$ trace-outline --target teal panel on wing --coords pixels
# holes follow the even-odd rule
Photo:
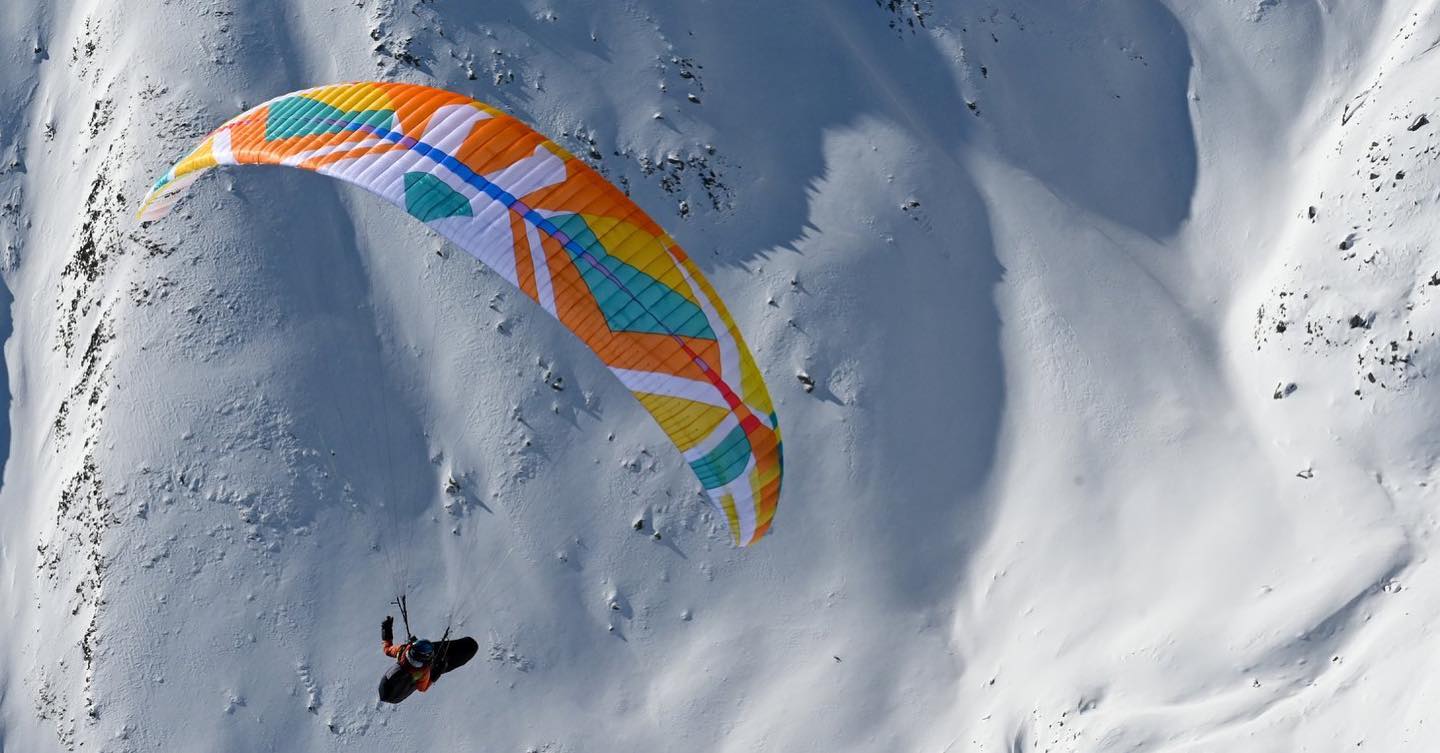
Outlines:
[[[552,218],[551,222],[575,243],[565,245],[587,287],[606,319],[611,331],[678,335],[692,338],[715,340],[715,334],[702,310],[685,296],[638,269],[609,254],[580,215],[571,214]],[[598,269],[594,264],[578,258],[575,247],[585,249],[604,269]]]
[[[380,127],[390,126],[395,111],[387,109],[346,112],[317,100],[302,96],[294,96],[272,104],[268,108],[265,126],[265,139],[270,140],[351,130],[362,124]]]
[[[433,174],[418,171],[404,174],[406,211],[423,222],[455,216],[473,216],[473,210],[467,197],[444,182]]]
[[[752,448],[743,427],[737,426],[714,448],[703,457],[690,462],[690,464],[705,489],[712,489],[722,487],[742,475],[752,455]]]

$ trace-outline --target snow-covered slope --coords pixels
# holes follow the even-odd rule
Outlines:
[[[1433,2],[785,2],[312,0],[13,0],[0,9],[0,166],[5,426],[0,432],[0,750],[962,751],[1410,750],[1432,748],[1440,588],[1433,587],[1436,351],[1440,263],[1431,247],[1440,192],[1440,18]],[[208,129],[244,107],[300,86],[387,77],[454,88],[525,117],[624,186],[688,248],[728,301],[767,376],[785,434],[787,479],[774,534],[750,550],[732,550],[675,449],[596,360],[521,295],[386,205],[315,175],[252,168],[210,175],[170,219],[142,228],[130,219],[149,182]],[[482,643],[480,659],[399,708],[377,703],[378,623],[403,582],[421,633],[453,624]]]

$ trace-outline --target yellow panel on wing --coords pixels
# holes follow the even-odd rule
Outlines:
[[[694,263],[673,240],[666,235],[662,240],[711,302],[722,319],[722,324],[735,340],[740,354],[741,373],[739,377],[741,398],[768,418],[774,409],[766,386],[749,349],[745,344],[738,328],[724,303],[709,281]],[[726,379],[736,379],[733,375],[726,374]]]
[[[382,86],[374,83],[356,83],[322,87],[304,92],[303,96],[342,110],[394,108],[390,95]]]
[[[742,537],[740,520],[735,504],[735,500],[733,495],[729,493],[724,493],[721,497],[720,502],[720,506],[726,517],[729,528],[732,538],[737,544],[741,542]]]
[[[741,340],[739,350],[741,373],[740,378],[742,399],[755,410],[763,414],[768,424],[773,408],[771,399],[760,372],[748,347]],[[740,340],[739,331],[732,322],[726,321],[737,340]],[[722,316],[728,317],[728,313],[722,312]]]
[[[682,398],[638,392],[633,394],[652,415],[675,444],[683,451],[688,451],[705,439],[731,414],[726,409]]]
[[[607,253],[628,265],[644,272],[697,305],[698,301],[683,275],[658,239],[637,225],[616,218],[587,215],[582,215],[587,225],[604,246]]]
[[[204,140],[201,145],[177,163],[173,168],[172,179],[177,178],[189,173],[203,170],[213,167],[218,164],[213,151],[213,136]]]

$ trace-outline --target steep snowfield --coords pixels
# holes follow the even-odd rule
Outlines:
[[[1440,592],[1433,570],[1440,272],[1433,207],[1440,201],[1440,17],[1433,2],[840,2],[336,0],[13,0],[0,7],[0,168],[5,426],[0,432],[0,753],[70,750],[901,751],[1244,751],[1433,749]],[[173,217],[142,229],[130,218],[149,182],[204,132],[241,108],[304,85],[378,77],[445,85],[508,109],[593,161],[684,243],[728,301],[768,378],[785,434],[787,479],[774,535],[750,550],[732,550],[678,453],[593,357],[518,293],[387,205],[314,175],[251,168],[209,175]],[[408,584],[417,630],[434,635],[450,620],[483,646],[475,663],[397,708],[377,704],[378,626],[398,583]]]

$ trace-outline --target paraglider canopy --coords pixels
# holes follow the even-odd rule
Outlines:
[[[782,485],[782,446],[778,420],[760,372],[724,302],[679,245],[622,192],[568,152],[512,116],[463,95],[425,86],[390,82],[362,82],[309,89],[279,96],[222,124],[160,179],[141,204],[140,217],[149,221],[163,217],[201,173],[220,164],[278,164],[312,170],[358,185],[394,203],[489,266],[579,337],[644,406],[687,459],[737,545],[752,544],[770,529]]]

